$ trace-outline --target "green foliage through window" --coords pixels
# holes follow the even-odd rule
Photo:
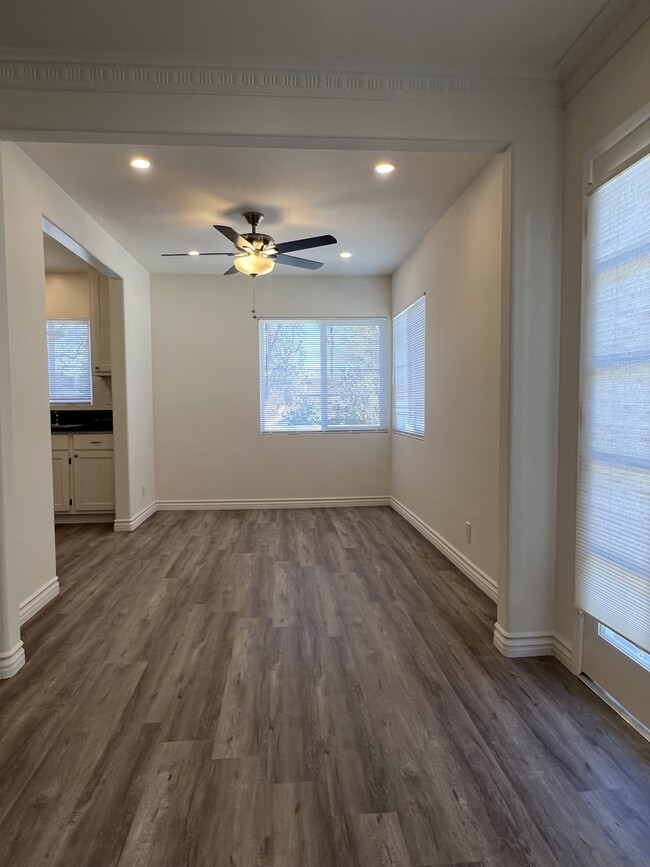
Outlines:
[[[386,429],[386,319],[360,319],[356,320],[260,320],[260,335],[261,430],[266,432],[297,431],[379,430]]]

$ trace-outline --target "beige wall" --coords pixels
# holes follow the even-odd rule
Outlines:
[[[90,319],[91,315],[90,294],[90,276],[89,272],[49,273],[45,275],[45,289],[46,313],[47,319]]]
[[[505,155],[499,155],[485,168],[393,276],[393,313],[399,312],[426,291],[426,430],[423,440],[397,434],[392,437],[392,495],[495,581],[499,579],[500,445],[502,274],[502,220],[504,173],[507,169]],[[465,521],[472,522],[472,543],[465,542]]]
[[[258,324],[251,316],[253,281],[239,276],[215,277],[152,276],[152,304],[156,472],[157,500],[162,501],[231,500],[384,496],[389,495],[389,433],[353,433],[261,434],[259,430],[259,369]],[[255,282],[258,316],[297,317],[390,316],[390,282],[388,278],[355,278],[347,279],[275,276]]]
[[[567,105],[565,115],[565,134],[562,304],[558,482],[556,590],[555,599],[556,631],[566,639],[571,641],[574,624],[574,579],[578,420],[580,314],[582,254],[583,164],[586,153],[650,101],[650,23],[647,23]]]
[[[3,615],[17,622],[17,605],[55,576],[55,560],[51,456],[45,327],[46,316],[43,235],[42,220],[44,216],[78,242],[106,266],[123,277],[123,326],[127,364],[118,364],[122,448],[116,453],[118,492],[118,517],[131,517],[147,504],[141,494],[142,481],[150,502],[154,492],[152,395],[151,390],[149,274],[13,143],[0,143],[0,170],[4,229],[0,245],[0,311],[6,308],[6,320],[0,332],[0,358],[8,362],[0,366],[0,409],[2,413],[0,453],[3,502],[11,507],[0,511],[4,542],[0,578],[10,589],[1,593],[12,601]],[[6,645],[6,635],[14,635],[15,624],[0,638]]]

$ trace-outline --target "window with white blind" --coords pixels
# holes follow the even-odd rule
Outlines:
[[[422,437],[425,431],[425,296],[423,296],[395,317],[393,321],[393,427],[395,431]]]
[[[90,328],[90,320],[47,320],[47,345],[50,404],[92,404],[92,382]]]
[[[260,348],[261,432],[358,431],[387,430],[387,324],[385,319],[317,320],[281,320],[262,319],[259,324]]]
[[[591,194],[588,214],[587,275],[583,308],[580,457],[577,526],[577,606],[645,652],[650,651],[650,221],[647,214],[650,201],[650,156],[645,156],[602,182]]]

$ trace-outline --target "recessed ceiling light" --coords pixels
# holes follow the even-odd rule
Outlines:
[[[151,165],[150,161],[145,158],[141,157],[135,157],[130,160],[130,165],[134,168],[140,170],[145,170],[149,169]]]
[[[378,174],[386,175],[391,173],[395,171],[395,165],[386,162],[375,165],[374,170]]]
[[[340,257],[344,259],[348,259],[352,257],[352,253],[347,251],[340,253]]]
[[[198,256],[200,255],[199,251],[195,250],[192,250],[188,252],[189,257],[190,256]]]

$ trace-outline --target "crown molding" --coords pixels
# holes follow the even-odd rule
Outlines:
[[[392,100],[396,99],[489,104],[558,105],[562,96],[551,71],[524,70],[519,77],[492,70],[484,72],[428,72],[306,69],[296,66],[281,68],[275,65],[249,66],[243,63],[210,64],[202,61],[156,60],[137,61],[128,57],[80,56],[3,50],[0,56],[0,89],[20,90],[175,94]]]
[[[558,78],[562,83],[563,98],[566,103],[575,96],[587,83],[650,18],[650,0],[609,0],[598,14],[572,44],[555,66]]]

